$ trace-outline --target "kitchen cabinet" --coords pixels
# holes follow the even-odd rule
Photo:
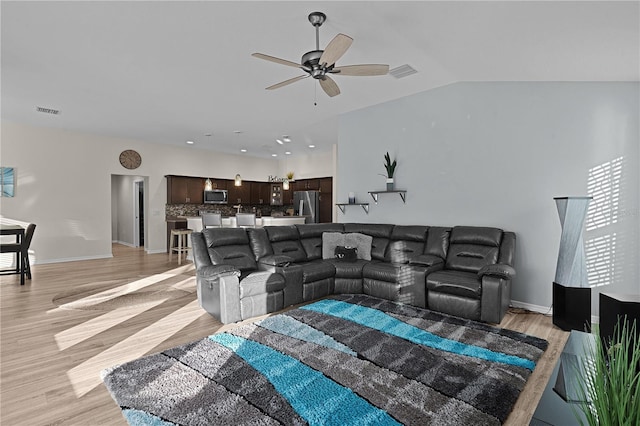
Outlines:
[[[332,177],[325,177],[327,178],[323,178],[319,179],[319,188],[320,192],[325,193],[332,193],[332,189],[333,189],[332,185],[333,181]]]
[[[210,179],[212,183],[212,189],[228,189],[228,186],[230,181],[229,180],[221,179]]]
[[[296,181],[297,185],[295,190],[298,191],[315,190],[319,190],[320,186],[320,179],[304,179],[302,180]]]
[[[266,205],[270,204],[270,194],[271,184],[268,182],[251,182],[251,204],[258,205]]]
[[[235,186],[232,180],[228,189],[228,203],[232,206],[238,204],[244,204],[246,205],[251,204],[251,182],[247,181],[243,181],[242,186]]]
[[[203,204],[203,199],[204,185],[205,179],[203,178],[191,177],[183,176],[167,175],[167,204]]]
[[[279,183],[273,183],[269,185],[270,204],[275,206],[279,206],[283,205],[283,202],[286,202],[284,195],[283,185]]]

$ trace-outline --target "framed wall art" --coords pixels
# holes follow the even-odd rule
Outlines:
[[[1,193],[1,197],[14,197],[15,189],[15,182],[14,167],[0,167],[0,179]]]

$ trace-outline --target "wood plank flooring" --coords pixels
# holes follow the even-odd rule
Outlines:
[[[114,258],[32,266],[33,279],[20,286],[18,276],[0,276],[0,425],[127,425],[100,378],[100,371],[114,365],[205,337],[225,327],[198,307],[196,299],[194,271],[191,263],[178,266],[175,258],[170,263],[168,254],[145,254],[144,250],[113,244]],[[528,424],[568,335],[552,325],[550,317],[513,310],[508,313],[500,326],[544,338],[549,341],[549,347],[530,378],[506,424],[516,426]],[[60,309],[52,300],[58,295],[86,288],[95,293],[97,288],[104,290],[107,296],[112,292],[133,287],[142,287],[164,281],[191,292],[191,296],[107,310]]]

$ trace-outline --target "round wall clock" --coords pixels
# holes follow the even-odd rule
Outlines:
[[[134,169],[138,168],[141,164],[142,160],[140,155],[137,151],[133,150],[125,150],[119,155],[119,160],[122,166],[128,169]]]

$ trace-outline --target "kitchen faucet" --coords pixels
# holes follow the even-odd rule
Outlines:
[[[242,205],[240,204],[236,205],[235,205],[232,207],[237,209],[237,214],[241,212],[240,211],[242,207]]]

